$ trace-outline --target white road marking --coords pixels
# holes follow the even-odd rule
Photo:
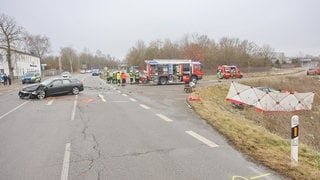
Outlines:
[[[105,100],[103,95],[99,94],[99,96],[103,102],[106,102],[106,100]]]
[[[157,116],[164,120],[168,122],[172,122],[172,120],[165,116],[161,114],[156,114]]]
[[[143,104],[141,104],[139,105],[145,109],[149,109],[151,108]]]
[[[71,145],[72,144],[68,143],[66,145],[64,157],[63,163],[61,176],[61,180],[67,180],[68,178],[68,173],[69,167],[70,157]]]
[[[116,91],[119,93],[121,93],[121,91]]]
[[[127,94],[121,94],[126,97],[127,97]]]
[[[18,109],[29,102],[31,101],[27,101],[23,103],[13,109],[6,113],[1,116],[0,115],[0,119],[1,119],[11,113]]]
[[[52,104],[54,100],[53,99],[49,101],[48,101],[46,105],[52,105]]]
[[[71,117],[71,121],[73,121],[75,117],[75,114],[77,102],[78,95],[76,95],[74,102],[74,104]]]
[[[131,101],[136,102],[136,100],[132,98],[130,98]]]
[[[207,145],[211,147],[218,147],[218,145],[211,141],[192,131],[184,131],[187,133],[200,141]]]

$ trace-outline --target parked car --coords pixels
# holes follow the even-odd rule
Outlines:
[[[4,81],[4,80],[2,76],[4,75],[0,74],[0,84],[5,82]]]
[[[22,84],[28,83],[32,83],[41,82],[41,77],[40,73],[36,72],[28,72],[20,79],[22,80]]]
[[[92,76],[99,76],[100,74],[100,70],[98,69],[93,69],[92,72]]]
[[[307,75],[320,75],[320,68],[309,68],[307,71]]]
[[[71,93],[75,95],[84,90],[84,87],[82,82],[77,79],[71,78],[67,78],[60,77],[62,78],[54,78],[48,79],[40,83],[32,85],[27,86],[23,88],[19,91],[18,96],[21,98],[35,98],[42,99],[46,97],[51,96],[63,94],[67,94]]]
[[[281,90],[277,90],[269,87],[257,87],[257,89],[258,89],[265,92],[272,92],[277,93],[281,92]]]
[[[81,75],[82,74],[85,74],[87,72],[84,70],[80,70]]]
[[[62,73],[61,72],[61,76],[64,78],[71,78],[71,73],[66,71]]]

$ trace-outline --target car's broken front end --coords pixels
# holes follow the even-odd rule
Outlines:
[[[35,98],[37,97],[39,85],[37,84],[35,85],[27,86],[20,90],[18,94],[19,97],[23,99],[25,98],[29,98],[30,99]]]

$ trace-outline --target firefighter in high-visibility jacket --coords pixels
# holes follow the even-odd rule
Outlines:
[[[125,85],[126,81],[126,73],[125,72],[121,72],[121,84],[124,85]]]
[[[222,74],[221,69],[218,69],[217,72],[217,76],[219,83],[223,77],[222,78]]]
[[[118,86],[120,86],[121,78],[120,72],[117,72],[116,74],[116,78]]]
[[[135,83],[139,84],[140,79],[140,75],[139,71],[136,71],[134,75],[135,79]]]
[[[134,75],[132,71],[131,70],[129,74],[130,84],[132,84],[134,79]]]

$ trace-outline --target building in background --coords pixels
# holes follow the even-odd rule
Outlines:
[[[41,72],[40,57],[27,53],[15,50],[11,50],[11,59],[13,70],[13,74],[15,78],[20,77],[21,77],[27,72],[33,71],[34,72],[38,72],[41,74]],[[0,73],[4,73],[8,75],[9,74],[9,70],[7,58],[7,54],[6,49],[2,48],[0,48]]]

